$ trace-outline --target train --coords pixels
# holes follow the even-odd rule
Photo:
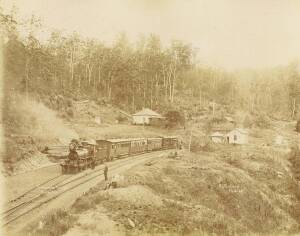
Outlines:
[[[169,137],[163,137],[141,138],[113,139],[86,140],[80,141],[76,140],[72,140],[69,145],[69,153],[67,158],[61,164],[63,174],[77,173],[84,170],[88,168],[92,168],[92,170],[96,166],[105,162],[112,161],[115,159],[123,158],[129,156],[162,150],[179,148],[181,146],[177,137],[173,136]]]

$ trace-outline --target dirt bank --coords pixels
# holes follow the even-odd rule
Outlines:
[[[186,234],[199,235],[211,234],[222,235],[260,234],[267,235],[278,235],[299,233],[300,229],[299,200],[299,185],[291,178],[285,156],[279,156],[265,155],[264,151],[256,149],[256,152],[249,150],[250,154],[246,154],[236,147],[231,147],[231,154],[228,149],[226,155],[220,155],[220,153],[207,153],[193,154],[185,153],[177,158],[165,158],[147,165],[135,167],[125,173],[119,184],[119,188],[106,191],[102,190],[104,185],[95,188],[76,202],[69,213],[81,219],[87,214],[93,215],[89,222],[77,221],[67,234],[75,232],[79,235],[84,235],[88,232],[83,229],[88,227],[89,235],[98,235],[102,222],[93,220],[98,217],[103,217],[110,220],[111,232],[121,232],[126,235],[164,234],[179,235]],[[110,230],[106,223],[103,228]]]

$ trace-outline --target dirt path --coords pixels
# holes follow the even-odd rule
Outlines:
[[[71,206],[77,198],[94,186],[100,182],[104,180],[103,176],[92,180],[84,184],[77,188],[75,188],[68,192],[51,201],[46,205],[40,207],[32,212],[27,214],[26,217],[23,217],[17,220],[11,225],[6,228],[7,235],[22,235],[22,231],[26,226],[32,222],[36,221],[46,214],[56,209],[67,208]],[[162,151],[158,152],[140,155],[138,159],[123,166],[121,166],[109,172],[110,177],[111,176],[118,173],[122,173],[126,171],[134,166],[144,163],[150,160],[164,156],[164,155],[170,151]],[[144,160],[145,156],[149,156],[149,159]]]

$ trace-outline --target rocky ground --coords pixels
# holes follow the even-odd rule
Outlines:
[[[69,217],[73,217],[72,223],[65,227],[59,234],[66,235],[154,235],[160,234],[167,235],[237,235],[245,234],[276,235],[295,234],[300,232],[300,198],[299,185],[291,176],[289,170],[289,164],[284,153],[271,154],[263,149],[252,150],[248,146],[248,155],[243,148],[232,146],[221,152],[191,154],[187,152],[180,153],[177,157],[173,155],[158,161],[135,167],[125,173],[119,182],[117,189],[103,190],[103,182],[75,202],[71,209],[66,211]],[[47,230],[40,229],[39,234],[48,235]]]

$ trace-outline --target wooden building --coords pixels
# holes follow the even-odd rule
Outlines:
[[[145,108],[140,111],[132,115],[133,120],[133,124],[138,125],[148,125],[152,124],[157,123],[157,121],[165,120],[164,119],[164,117],[152,110],[147,108]]]
[[[247,144],[248,142],[248,137],[249,135],[247,130],[240,128],[234,128],[236,129],[228,130],[221,130],[213,132],[210,136],[212,142],[217,143],[239,144]]]
[[[210,135],[211,140],[215,143],[224,143],[226,139],[225,140],[225,135],[223,133],[219,132],[215,132]]]
[[[228,133],[227,132],[226,138],[226,142],[232,144],[247,144],[248,142],[248,131],[244,129],[240,128],[236,128],[234,129]]]

